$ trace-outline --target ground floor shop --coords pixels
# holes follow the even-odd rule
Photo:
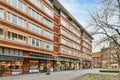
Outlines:
[[[22,74],[23,70],[23,58],[7,57],[8,56],[0,56],[0,75],[4,76],[7,75],[11,75]]]
[[[48,67],[50,71],[53,71],[53,62],[55,61],[51,60],[32,60],[34,59],[31,60],[30,58],[29,63],[29,73],[43,72],[46,72]]]
[[[79,61],[80,60],[74,59],[63,57],[57,57],[57,58],[50,54],[40,53],[31,52],[19,50],[15,49],[7,48],[0,47],[0,76],[15,75],[21,74],[32,73],[36,73],[40,72],[41,73],[45,72],[49,70],[50,71],[57,71],[72,70],[78,69],[80,68]]]
[[[79,60],[77,60],[69,58],[62,57],[58,57],[57,62],[57,71],[71,70],[80,69]]]
[[[84,60],[82,63],[82,67],[83,69],[87,69],[92,67],[92,62],[90,61]]]

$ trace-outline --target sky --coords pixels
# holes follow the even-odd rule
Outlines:
[[[82,23],[83,27],[86,27],[87,26],[87,22],[90,18],[89,15],[88,10],[91,11],[93,11],[97,5],[97,1],[99,0],[59,0],[60,4],[61,2],[63,6],[80,22],[81,25]]]
[[[89,31],[90,28],[87,26],[90,19],[90,17],[88,11],[92,12],[93,11],[94,11],[98,4],[98,1],[100,0],[59,0],[60,3],[71,13],[82,26]],[[100,51],[100,48],[103,46],[100,47],[98,47],[96,48],[93,42],[93,47],[94,45],[93,49],[93,53],[94,52]],[[94,36],[94,41],[99,39],[98,38],[98,37]]]

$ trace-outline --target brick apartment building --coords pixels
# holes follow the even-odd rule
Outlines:
[[[94,52],[96,53],[92,53],[92,63],[94,68],[101,68],[102,66],[102,53],[100,52]]]
[[[92,40],[93,39],[90,35],[77,21],[57,0],[0,0],[0,75],[4,76],[5,75],[13,75],[27,73],[45,72],[48,67],[51,71],[69,70],[72,69],[78,69],[84,66],[82,66],[83,62],[89,62],[89,66],[91,65],[92,42]],[[82,53],[87,54],[87,56],[81,57]],[[83,61],[80,60],[85,60]]]
[[[117,58],[117,56],[114,51],[115,50],[115,46],[117,45],[113,44],[113,42],[110,42],[110,43],[109,47],[105,48],[102,48],[100,52],[98,52],[92,53],[92,59],[93,67],[97,67],[108,68],[118,68],[118,64],[116,60]]]

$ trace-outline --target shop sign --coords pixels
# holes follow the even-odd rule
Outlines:
[[[54,59],[54,56],[48,54],[36,53],[30,52],[30,56],[32,56],[42,58]]]
[[[23,61],[23,59],[21,58],[14,57],[4,56],[0,56],[0,60],[5,61]]]

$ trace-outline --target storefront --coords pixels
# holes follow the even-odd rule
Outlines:
[[[32,73],[39,72],[39,60],[30,60],[29,62],[30,66],[29,70],[30,68],[29,72]]]
[[[85,60],[83,60],[83,64],[82,65],[83,67],[81,68],[86,69],[91,68],[91,63],[92,65],[91,61]]]
[[[57,69],[58,71],[62,70],[60,71],[66,70],[70,70],[79,69],[79,61],[74,59],[62,57],[58,57],[57,60]]]
[[[29,70],[30,73],[39,72],[46,72],[48,67],[50,70],[51,71],[53,71],[53,68],[54,56],[47,54],[38,53],[30,52],[30,57],[35,59],[33,61],[31,58],[30,63],[30,72]]]
[[[1,76],[10,75],[22,74],[23,70],[22,68],[23,66],[23,59],[22,58],[12,57],[4,56],[0,56],[0,74]]]

